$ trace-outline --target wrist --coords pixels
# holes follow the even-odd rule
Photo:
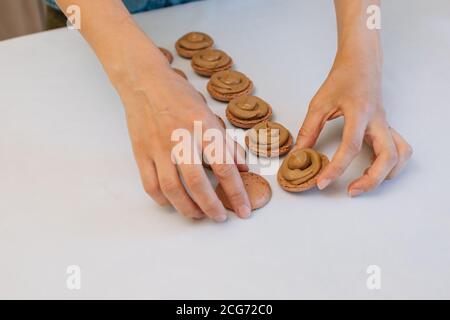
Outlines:
[[[147,82],[154,82],[166,73],[170,71],[170,66],[165,58],[156,47],[144,48],[139,45],[140,52],[128,52],[134,50],[132,46],[127,46],[126,49],[119,53],[116,57],[107,59],[107,61],[102,61],[107,74],[114,86],[138,86],[142,83]]]
[[[133,34],[119,42],[115,42],[111,48],[106,52],[99,56],[102,63],[110,79],[115,86],[138,84],[141,79],[151,80],[156,79],[170,70],[170,66],[167,60],[161,53],[158,47],[153,44],[151,40],[139,32],[138,34]]]
[[[357,62],[367,62],[381,67],[383,60],[383,55],[380,37],[378,31],[358,28],[351,28],[346,32],[339,35],[337,53],[337,57],[342,57],[354,59]]]
[[[383,56],[381,47],[378,41],[366,41],[366,39],[356,39],[347,42],[338,48],[335,59],[334,65],[347,65],[352,67],[352,68],[364,70],[371,70],[381,75],[383,64]]]
[[[151,40],[135,23],[131,17],[118,21],[114,24],[104,28],[105,30],[98,39],[91,39],[90,43],[108,75],[114,83],[126,80],[127,77],[136,77],[144,72],[157,73],[170,68],[167,60],[161,53],[159,49]]]

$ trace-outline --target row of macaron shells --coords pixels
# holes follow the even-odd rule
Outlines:
[[[278,157],[289,153],[293,147],[293,138],[289,131],[281,124],[270,121],[273,112],[271,107],[266,101],[252,95],[254,88],[253,82],[243,73],[233,70],[233,59],[222,50],[214,49],[214,41],[208,34],[197,32],[191,32],[180,38],[176,44],[176,49],[181,57],[192,59],[191,66],[196,73],[202,76],[211,77],[207,85],[207,90],[214,99],[224,102],[228,102],[226,113],[227,118],[234,126],[245,129],[252,129],[247,132],[245,143],[250,152],[259,157]],[[278,182],[284,190],[292,192],[301,192],[315,187],[317,177],[328,161],[327,157],[312,149],[294,150],[283,162],[278,173]]]
[[[284,155],[290,151],[293,145],[293,138],[286,128],[280,124],[271,122],[272,108],[267,102],[258,97],[251,95],[254,88],[253,82],[243,73],[233,70],[233,60],[228,54],[221,50],[213,48],[215,42],[208,34],[197,32],[192,32],[185,35],[178,40],[175,47],[179,55],[185,58],[192,59],[191,64],[194,71],[199,75],[211,78],[207,86],[207,90],[214,99],[227,103],[226,115],[231,124],[237,127],[245,129],[251,129],[245,140],[248,149],[254,154],[260,157],[272,157]],[[266,133],[267,139],[258,139],[261,128]]]

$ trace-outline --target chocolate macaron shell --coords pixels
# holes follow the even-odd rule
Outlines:
[[[255,210],[263,207],[271,200],[272,192],[270,185],[266,179],[261,176],[251,172],[241,172],[240,174],[243,181],[244,186],[247,192],[251,205],[251,209]],[[228,198],[226,194],[220,184],[216,187],[216,193],[223,204],[228,210],[233,210],[231,203]]]
[[[226,110],[226,115],[228,119],[234,126],[245,129],[249,129],[261,123],[266,122],[271,118],[272,114],[272,109],[271,105],[262,99],[256,96],[250,95],[233,98],[228,104]]]
[[[200,32],[191,32],[184,35],[176,42],[175,47],[177,52],[181,57],[185,58],[190,59],[197,53],[203,50],[210,48],[214,45],[214,40],[208,35],[204,33]]]
[[[211,96],[216,100],[224,102],[228,102],[238,97],[250,95],[253,91],[254,88],[253,83],[247,76],[240,72],[233,70],[227,70],[223,71],[217,72],[212,75],[210,80],[207,85],[207,89]]]
[[[250,81],[249,87],[245,90],[237,94],[222,94],[215,91],[210,83],[208,83],[207,88],[208,92],[210,93],[211,97],[218,101],[223,102],[229,102],[235,98],[240,96],[244,96],[251,95],[254,89],[254,87],[253,82]]]
[[[253,120],[245,120],[239,119],[232,114],[231,113],[227,108],[226,112],[226,116],[227,118],[233,126],[244,129],[250,129],[252,128],[259,123],[262,122],[269,120],[272,116],[273,113],[272,108],[270,108],[268,114],[262,118],[261,119]]]
[[[247,147],[251,152],[259,157],[277,157],[285,154],[289,152],[293,145],[293,139],[291,134],[288,129],[279,123],[271,121],[263,121],[254,126],[252,129],[246,132],[245,142]],[[248,114],[253,116],[253,113]]]
[[[250,152],[258,157],[272,158],[279,157],[283,156],[290,152],[293,146],[293,139],[291,134],[290,134],[287,142],[277,150],[267,150],[267,154],[264,153],[259,150],[256,150],[252,148],[250,148],[249,143],[249,138],[247,135],[245,138],[245,143],[247,148]]]
[[[298,193],[306,191],[316,187],[317,185],[317,178],[324,169],[328,164],[329,160],[327,156],[323,154],[320,154],[321,158],[321,168],[317,175],[311,179],[303,183],[298,185],[294,185],[292,184],[284,178],[281,172],[281,170],[278,171],[277,178],[278,183],[281,187],[283,189],[286,191],[294,193]],[[285,158],[284,161],[288,161],[288,158]]]
[[[210,48],[199,52],[195,54],[192,58],[191,65],[194,71],[198,74],[205,77],[211,77],[215,73],[231,69],[233,65],[233,61],[231,57],[222,50],[214,49]]]
[[[203,70],[197,68],[193,68],[195,72],[199,75],[207,78],[211,77],[214,73],[231,69],[232,67],[232,63],[230,66],[224,67],[224,68],[213,71]]]

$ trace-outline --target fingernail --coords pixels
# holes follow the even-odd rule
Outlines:
[[[248,206],[244,205],[242,206],[238,209],[238,213],[241,218],[249,218],[251,214],[251,210]]]
[[[363,192],[364,194],[364,191],[359,189],[351,189],[349,192],[350,197],[356,197],[362,194]]]
[[[325,189],[331,182],[331,180],[327,179],[323,179],[318,182],[318,188],[321,190]]]
[[[220,215],[216,217],[215,216],[215,221],[221,223],[225,222],[227,220],[227,216],[225,215]]]

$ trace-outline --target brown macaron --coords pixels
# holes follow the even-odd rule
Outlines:
[[[314,149],[307,148],[305,149],[295,149],[289,153],[289,154],[284,160],[278,172],[277,181],[283,190],[296,193],[305,191],[316,187],[317,183],[317,178],[318,176],[329,162],[328,158],[324,155],[314,150]]]
[[[176,68],[172,68],[173,71],[183,78],[187,80],[188,80],[188,78],[185,73],[181,70]]]
[[[168,50],[164,48],[160,47],[159,48],[159,49],[167,59],[169,62],[169,64],[172,64],[174,58],[173,57],[172,53]]]
[[[213,39],[208,35],[204,33],[198,32],[190,32],[182,37],[176,42],[175,47],[179,55],[185,58],[190,59],[198,52],[212,47],[214,43]]]
[[[221,71],[228,70],[233,66],[233,61],[229,55],[224,52],[220,50],[214,49],[207,49],[199,52],[194,55],[191,62],[192,67],[196,73],[202,76],[209,77],[215,73]]]
[[[240,174],[245,188],[247,192],[251,205],[251,209],[254,210],[264,207],[270,200],[272,195],[272,191],[269,183],[266,179],[261,176],[251,172],[241,172]],[[232,210],[234,210],[224,190],[220,184],[216,187],[216,193],[218,197],[222,202],[225,208]]]
[[[262,99],[255,96],[240,96],[230,101],[226,109],[226,115],[229,121],[235,126],[241,128],[248,129],[253,127],[261,122],[267,121],[272,115],[272,109],[270,105]]]
[[[248,149],[254,154],[259,157],[277,157],[285,155],[292,149],[293,143],[293,139],[291,134],[285,127],[278,123],[269,121],[265,121],[258,124],[246,133],[245,139],[245,143]]]
[[[253,91],[254,88],[253,83],[249,78],[242,73],[237,71],[229,70],[221,71],[213,74],[207,86],[207,90],[213,98],[219,101],[225,102],[229,102],[235,98],[242,96],[250,95]]]

